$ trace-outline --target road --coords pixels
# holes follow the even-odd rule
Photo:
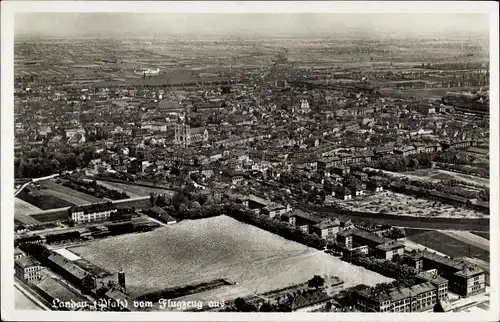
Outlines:
[[[29,181],[25,183],[15,192],[14,196],[16,196],[27,186],[32,183],[36,183],[37,182],[51,179],[56,177],[60,175],[58,174],[54,174],[47,176],[38,178],[34,178]]]
[[[15,278],[14,284],[16,291],[15,293],[16,297],[15,299],[16,305],[19,309],[42,310],[51,310],[48,303],[32,290],[30,290],[27,286],[20,282]],[[29,300],[31,303],[25,301]],[[32,308],[34,306],[37,308]]]

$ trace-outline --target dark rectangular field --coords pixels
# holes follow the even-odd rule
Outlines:
[[[490,260],[489,252],[465,243],[461,241],[436,231],[430,231],[428,232],[407,237],[412,241],[418,243],[454,258],[463,257],[475,257],[484,261],[489,262]],[[470,248],[470,254],[468,253]]]

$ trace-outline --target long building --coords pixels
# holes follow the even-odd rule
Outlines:
[[[115,205],[110,202],[105,202],[107,203],[102,203],[72,207],[68,209],[69,216],[73,222],[77,224],[84,223],[89,223],[91,222],[108,220],[111,216],[111,214],[118,211]]]
[[[336,239],[337,245],[344,252],[351,252],[359,247],[364,246],[368,246],[368,253],[382,259],[391,259],[395,255],[403,255],[404,251],[404,244],[398,241],[394,241],[356,228],[352,229],[349,229],[339,232]]]
[[[432,308],[438,303],[438,288],[430,282],[426,282],[406,288],[394,289],[387,292],[381,291],[377,291],[373,288],[369,288],[356,291],[357,300],[356,307],[360,312],[421,312]]]
[[[448,280],[450,291],[459,295],[465,297],[485,292],[486,287],[485,278],[485,272],[478,267],[467,263],[442,256],[436,254],[425,250],[405,254],[404,259],[406,263],[414,268],[419,272],[434,269],[436,270],[438,274]]]

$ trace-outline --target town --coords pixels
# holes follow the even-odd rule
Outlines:
[[[424,40],[369,40],[270,39],[263,43],[252,39],[203,39],[194,37],[172,40],[110,39],[15,39],[15,294],[29,299],[37,309],[55,310],[153,311],[180,310],[175,306],[160,306],[161,301],[214,301],[209,305],[189,307],[185,311],[256,312],[480,312],[489,309],[489,50],[480,39],[454,41]],[[62,305],[72,301],[89,305]],[[132,305],[136,300],[150,305]]]

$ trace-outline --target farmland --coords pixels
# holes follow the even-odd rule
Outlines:
[[[427,217],[465,218],[477,218],[488,217],[488,215],[482,213],[474,210],[454,206],[437,201],[432,201],[389,191],[386,191],[369,196],[366,196],[362,199],[354,199],[350,201],[340,202],[339,204],[346,209],[352,211],[362,211],[378,213],[395,214],[404,216]]]
[[[209,281],[220,278],[224,278],[236,283],[236,285],[227,286],[201,294],[192,294],[190,298],[230,299],[255,293],[260,293],[306,281],[315,274],[336,275],[345,282],[345,288],[359,283],[372,284],[391,280],[360,267],[354,266],[325,253],[285,239],[260,229],[237,221],[226,216],[191,221],[187,220],[177,224],[160,228],[150,233],[113,237],[70,249],[83,258],[109,271],[118,271],[121,267],[127,275],[127,287],[133,297],[167,288]]]
[[[447,235],[438,231],[430,231],[425,233],[411,236],[407,238],[412,241],[434,249],[439,252],[443,253],[454,258],[467,256],[472,257],[476,257],[481,260],[489,262],[489,251],[469,244],[453,237]]]

